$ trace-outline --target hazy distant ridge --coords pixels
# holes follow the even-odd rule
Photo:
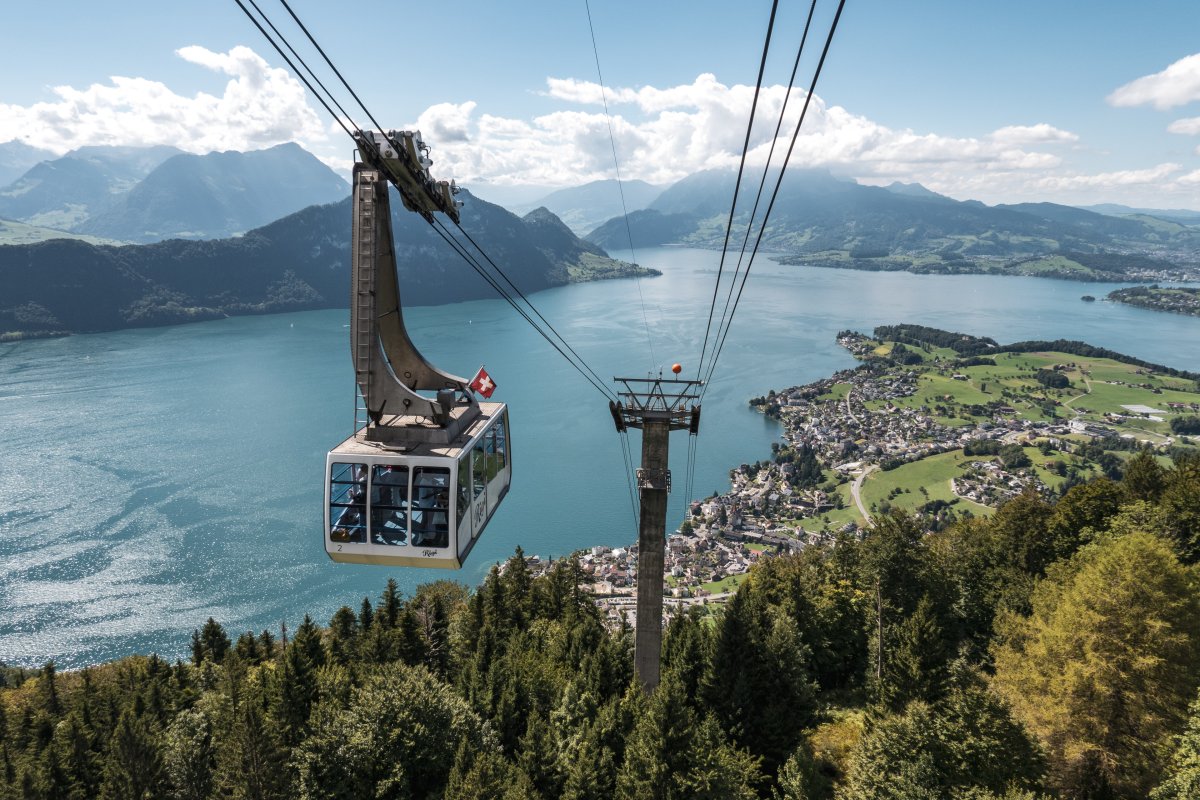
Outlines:
[[[1062,255],[1081,253],[1101,256],[1131,254],[1147,265],[1148,259],[1166,268],[1200,269],[1200,229],[1147,215],[1118,217],[1051,203],[988,206],[976,201],[956,201],[913,184],[875,187],[837,178],[822,170],[789,170],[762,240],[762,247],[786,258],[829,266],[846,266],[864,269],[909,269],[926,272],[997,271],[1022,263],[1034,274],[1113,279],[1111,269],[1101,275]],[[636,247],[676,244],[713,248],[722,246],[735,177],[732,172],[708,171],[687,177],[660,194],[646,209],[631,213],[628,222]],[[626,221],[619,217],[608,220],[587,235],[588,240],[607,248],[627,247]],[[753,197],[744,191],[735,220],[735,230],[742,231]],[[1059,258],[1031,267],[1035,259]],[[1120,266],[1115,259],[1107,267]]]
[[[174,237],[198,239],[225,237],[241,233],[311,205],[335,202],[349,194],[347,181],[299,146],[291,143],[249,153],[221,152],[202,155],[186,154],[173,147],[132,148],[88,147],[36,165],[0,191],[0,217],[51,228],[131,242],[152,242]]]

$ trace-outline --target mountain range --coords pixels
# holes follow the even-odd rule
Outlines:
[[[1191,273],[1200,265],[1200,228],[1144,214],[1121,217],[1050,203],[987,206],[976,201],[957,201],[913,184],[893,184],[887,187],[867,186],[817,170],[792,170],[786,174],[760,248],[796,263],[869,269],[906,269],[925,272],[994,271],[1109,280]],[[661,193],[646,209],[630,213],[628,223],[635,247],[677,244],[713,248],[722,246],[735,179],[732,172],[706,171],[687,177]],[[605,222],[585,237],[605,248],[627,248],[626,221],[618,217]],[[744,226],[753,199],[744,185],[735,224]]]
[[[199,241],[177,239],[144,245],[99,246],[76,240],[58,239],[28,245],[0,247],[0,330],[11,337],[164,325],[236,315],[346,306],[349,278],[350,199],[336,203],[310,207],[235,238]],[[527,220],[463,192],[462,225],[524,293],[573,281],[633,275],[635,267],[608,258],[597,247],[580,241],[548,212],[533,213]],[[419,216],[401,210],[400,201],[393,197],[393,226],[405,305],[425,305],[491,297],[495,294]],[[636,274],[657,274],[643,269]]]
[[[143,243],[172,238],[210,239],[232,236],[260,226],[311,205],[333,202],[348,195],[349,185],[338,174],[296,144],[290,143],[255,152],[216,152],[203,155],[188,154],[171,147],[83,147],[57,159],[41,161],[0,191],[0,217],[33,225],[122,241]]]
[[[60,158],[40,161],[0,192],[0,216],[23,221],[1,221],[0,278],[0,333],[40,334],[165,324],[225,315],[344,306],[349,230],[348,186],[337,174],[295,144],[249,153],[185,154],[171,147],[137,148],[85,147]],[[1200,226],[1189,224],[1195,212],[1101,206],[1110,213],[1049,203],[988,206],[975,201],[958,201],[914,184],[867,186],[817,170],[792,170],[783,183],[761,246],[783,263],[916,272],[991,272],[1112,281],[1194,279],[1200,274]],[[626,218],[615,181],[600,181],[552,193],[522,217],[464,192],[463,225],[526,292],[574,281],[631,276],[635,267],[609,258],[604,248],[644,247],[671,244],[716,248],[723,244],[734,180],[732,172],[705,171],[663,189],[635,181],[624,184]],[[402,212],[395,219],[397,249],[407,304],[431,304],[493,296],[483,280],[463,279],[465,265],[419,218]],[[45,154],[27,145],[0,144],[0,163],[16,164]],[[615,212],[582,240],[561,215],[579,224]],[[750,187],[744,186],[736,218],[748,217]],[[147,243],[117,247],[110,241]]]

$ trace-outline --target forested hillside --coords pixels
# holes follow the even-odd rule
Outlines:
[[[0,246],[0,337],[84,332],[185,323],[228,316],[345,307],[349,297],[350,200],[335,204],[311,207],[236,238],[209,241],[173,240],[144,245],[102,246],[61,239],[20,246]],[[602,251],[577,239],[558,222],[557,229],[540,216],[529,222],[463,191],[462,224],[524,293],[576,281],[657,273],[609,259]],[[405,305],[426,305],[494,297],[495,293],[419,216],[403,211],[397,199],[392,206],[398,266]]]
[[[76,672],[6,670],[0,696],[0,798],[751,798],[1195,798],[1200,789],[1200,583],[1200,459],[1186,457],[1169,467],[1143,452],[1127,462],[1121,483],[1103,479],[1073,487],[1054,503],[1029,492],[1009,502],[990,519],[972,519],[930,535],[905,516],[886,516],[860,540],[850,537],[761,562],[723,610],[696,609],[671,621],[665,642],[662,684],[647,698],[632,678],[630,630],[606,628],[569,559],[534,580],[520,552],[473,592],[448,581],[424,586],[405,600],[390,580],[381,597],[341,608],[323,629],[308,618],[295,630],[231,636],[213,619],[194,632],[188,661],[134,657]]]

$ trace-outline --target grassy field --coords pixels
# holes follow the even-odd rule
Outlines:
[[[719,581],[702,584],[701,588],[713,594],[722,593],[732,591],[746,579],[746,574],[730,575]]]
[[[36,226],[9,220],[0,220],[0,245],[13,245],[32,244],[53,239],[74,239],[97,245],[119,245],[124,243],[119,241]]]
[[[1016,271],[1022,274],[1037,276],[1049,274],[1078,276],[1082,278],[1096,276],[1095,271],[1075,261],[1060,255],[1053,255],[1019,263]]]
[[[878,508],[885,500],[893,507],[911,511],[932,500],[951,502],[957,499],[950,489],[950,480],[961,474],[963,465],[980,457],[965,457],[960,449],[936,455],[903,465],[890,471],[875,471],[864,482],[862,489],[862,500],[869,510],[874,506]],[[976,515],[990,514],[992,509],[964,499],[958,499],[957,507],[971,510]],[[897,489],[902,492],[889,500],[887,496]],[[921,493],[923,487],[927,494]]]

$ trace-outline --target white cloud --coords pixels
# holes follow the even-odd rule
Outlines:
[[[1053,150],[1079,141],[1078,135],[1046,123],[1007,126],[978,137],[954,137],[892,129],[813,96],[790,162],[793,167],[824,167],[868,182],[921,181],[948,193],[969,184],[972,176],[985,175],[994,183],[999,175],[1014,183],[1062,166],[1062,157]],[[600,106],[599,83],[551,78],[543,95],[583,108],[558,111],[527,121],[474,114],[475,104],[432,107],[426,114],[437,120],[451,113],[460,136],[444,141],[427,137],[439,155],[438,177],[454,177],[461,183],[572,185],[615,175],[607,120]],[[754,86],[720,84],[712,74],[701,74],[691,84],[662,88],[651,87],[606,89],[622,177],[666,184],[702,169],[736,167],[741,154]],[[761,92],[747,159],[753,167],[765,164],[774,144],[773,162],[778,164],[786,153],[806,95],[803,90],[768,85]],[[775,126],[786,99],[788,107],[778,141],[774,140]]]
[[[1177,134],[1190,135],[1200,135],[1200,117],[1195,117],[1177,120],[1171,123],[1167,128],[1168,132]]]
[[[1010,145],[1037,144],[1043,144],[1059,142],[1076,142],[1080,138],[1076,134],[1056,128],[1044,123],[1030,126],[1008,126],[994,131],[989,137],[994,141]]]
[[[470,116],[476,106],[475,102],[469,101],[461,104],[442,103],[430,107],[418,117],[417,126],[428,140],[441,142],[469,142],[468,124]]]
[[[614,176],[610,124],[623,178],[666,184],[703,169],[736,167],[741,154],[755,87],[723,84],[707,72],[689,83],[665,87],[615,87],[604,91],[612,121],[604,114],[599,83],[551,77],[542,93],[555,110],[533,118],[507,118],[470,100],[429,105],[414,121],[433,148],[434,175],[466,184],[567,186]],[[86,144],[142,145],[167,143],[191,152],[256,149],[295,140],[347,174],[351,149],[339,125],[309,103],[302,86],[286,70],[273,68],[248,47],[236,47],[223,54],[192,45],[177,51],[183,61],[229,77],[221,92],[182,96],[161,83],[144,78],[118,77],[80,89],[65,86],[54,89],[57,100],[24,107],[0,104],[0,141],[20,137],[62,152]],[[792,167],[822,167],[866,183],[917,182],[952,197],[997,202],[1047,199],[1068,202],[1132,199],[1132,190],[1146,197],[1193,196],[1197,179],[1173,177],[1185,169],[1174,164],[1089,175],[1065,161],[1089,150],[1077,134],[1046,122],[1008,125],[967,137],[889,127],[814,95],[791,157]],[[747,158],[753,168],[765,164],[773,145],[776,165],[786,152],[807,93],[768,85],[761,90]],[[1171,132],[1200,136],[1200,117],[1172,122]],[[777,141],[773,131],[786,100],[787,112]],[[1182,98],[1181,80],[1175,80],[1173,97]]]
[[[188,46],[176,51],[182,60],[231,77],[220,96],[200,91],[190,98],[177,94],[163,83],[143,78],[112,76],[107,84],[96,83],[82,90],[65,85],[52,89],[58,100],[24,107],[0,104],[0,141],[20,138],[59,153],[85,145],[145,145],[168,144],[190,152],[202,153],[217,150],[254,150],[293,140],[312,147],[329,140],[316,112],[308,105],[302,85],[285,70],[271,67],[249,48],[240,45],[223,54],[197,46]]]
[[[1073,175],[1045,176],[1035,183],[1048,191],[1057,191],[1081,189],[1112,189],[1122,187],[1160,185],[1183,167],[1175,163],[1163,163],[1147,169],[1118,171],[1088,175]]]
[[[1178,60],[1160,72],[1141,77],[1116,89],[1108,96],[1107,100],[1112,106],[1123,107],[1150,105],[1161,110],[1183,105],[1200,99],[1200,54],[1194,54]]]
[[[1187,186],[1192,187],[1200,185],[1200,170],[1196,170],[1176,178],[1178,183]]]

